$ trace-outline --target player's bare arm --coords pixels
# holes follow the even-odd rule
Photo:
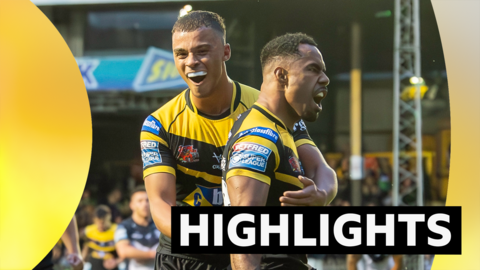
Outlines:
[[[66,231],[64,233],[61,238],[67,249],[69,254],[67,258],[68,261],[74,270],[79,270],[83,269],[83,262],[79,244],[79,236],[77,228],[76,218],[74,216],[67,227]]]
[[[84,246],[82,250],[82,258],[84,258],[84,260],[88,260],[88,256],[90,248],[89,249],[88,244],[84,244]]]
[[[230,200],[232,206],[265,206],[268,197],[269,185],[258,180],[243,176],[233,176],[228,179],[227,184],[228,193]],[[231,258],[232,268],[235,270],[249,270],[260,269],[260,266],[262,254],[231,254]]]
[[[147,176],[145,179],[145,188],[146,188],[150,204],[151,214],[156,226],[161,233],[171,238],[171,206],[176,206],[176,180],[175,176],[169,173],[156,173]]]
[[[305,187],[299,191],[287,191],[280,199],[282,206],[323,206],[327,205],[335,198],[337,191],[337,180],[335,171],[329,167],[318,148],[308,144],[303,144],[297,148],[298,153],[304,169],[306,179],[299,178],[304,184]],[[309,182],[313,179],[313,183]]]
[[[156,252],[155,250],[143,251],[136,248],[131,245],[130,246],[130,241],[126,240],[121,240],[119,241],[115,244],[116,250],[119,256],[119,257],[123,258],[132,259],[150,259],[155,258]]]
[[[362,255],[358,254],[348,254],[347,257],[347,270],[357,270],[357,264],[359,260],[360,260]]]

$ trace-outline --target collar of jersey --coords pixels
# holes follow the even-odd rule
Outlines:
[[[233,92],[230,109],[219,115],[215,116],[209,115],[197,110],[196,106],[194,104],[191,100],[191,92],[189,88],[185,93],[185,97],[188,107],[196,114],[208,119],[215,120],[220,120],[225,118],[232,114],[237,108],[240,103],[241,97],[241,88],[237,81],[231,81],[233,84]]]
[[[269,119],[286,130],[291,134],[293,134],[292,133],[281,120],[266,108],[258,103],[256,101],[252,107],[253,108],[259,111]]]

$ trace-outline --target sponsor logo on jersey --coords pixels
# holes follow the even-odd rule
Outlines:
[[[131,235],[132,240],[133,239],[142,239],[143,237],[143,235],[141,233],[135,232]]]
[[[162,163],[162,159],[158,149],[159,143],[160,142],[148,140],[142,140],[141,143],[141,149],[143,164],[143,168],[145,168],[153,165],[156,164]]]
[[[303,120],[298,121],[300,122],[295,123],[294,127],[293,128],[294,133],[297,129],[300,129],[300,131],[305,131],[307,129],[305,124]]]
[[[142,127],[142,131],[146,131],[154,134],[158,136],[160,133],[160,129],[162,126],[158,120],[152,116],[150,114],[144,122]]]
[[[225,171],[226,163],[226,158],[222,156],[221,165],[221,170],[224,171]]]
[[[215,164],[211,167],[214,169],[216,169],[221,170],[221,166],[222,156],[221,154],[217,155],[214,151],[213,156],[214,159],[215,157],[215,161],[216,160],[218,164]]]
[[[279,137],[278,133],[272,130],[272,129],[260,127],[256,127],[248,130],[246,130],[240,133],[238,138],[240,138],[247,135],[253,135],[262,137],[270,140],[275,143],[276,143]]]
[[[293,171],[297,173],[303,174],[303,170],[299,161],[295,156],[290,156],[289,159],[289,163]]]
[[[234,145],[229,165],[229,169],[237,167],[241,167],[248,168],[259,171],[265,172],[267,164],[268,158],[273,150],[259,144],[253,143],[242,142]]]
[[[198,162],[199,160],[199,154],[197,150],[191,145],[184,146],[180,145],[178,149],[178,160],[183,163],[187,163]]]
[[[193,206],[222,206],[223,202],[222,188],[220,187],[210,188],[198,185],[196,185],[198,188],[185,198],[184,201]]]

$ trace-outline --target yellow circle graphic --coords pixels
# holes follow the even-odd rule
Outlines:
[[[49,252],[60,237],[74,214],[86,182],[90,162],[92,141],[91,117],[87,93],[79,70],[75,60],[67,45],[54,26],[34,4],[27,0],[1,0],[0,5],[0,253],[0,269],[32,269]]]

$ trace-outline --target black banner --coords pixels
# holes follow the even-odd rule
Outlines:
[[[461,254],[461,207],[172,207],[172,253],[198,253],[220,254],[231,253],[272,254],[287,253],[306,254]]]

